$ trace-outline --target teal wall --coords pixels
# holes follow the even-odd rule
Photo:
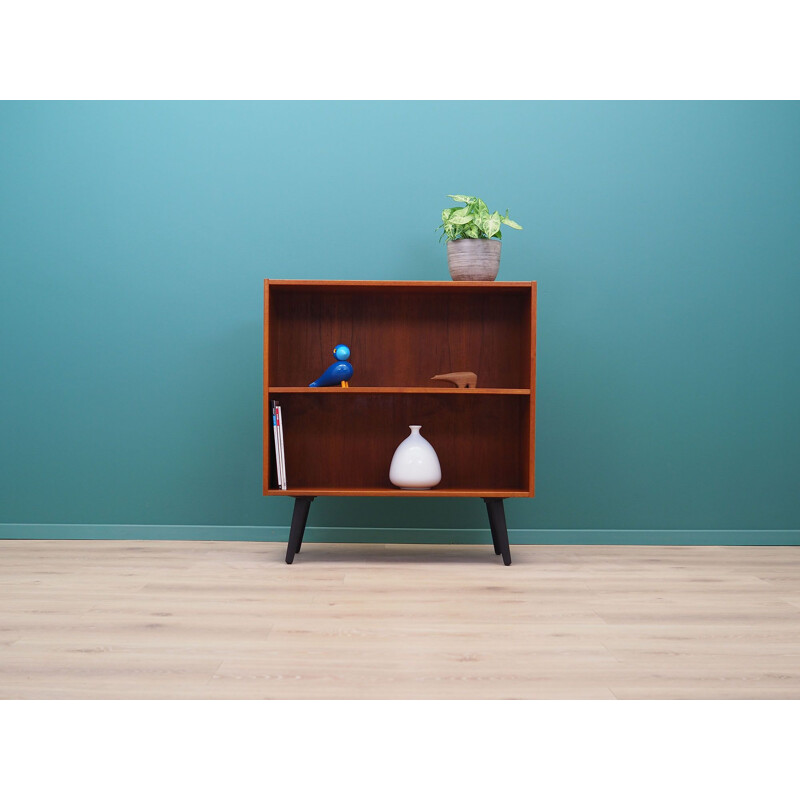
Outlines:
[[[0,103],[0,524],[0,536],[106,536],[270,539],[285,536],[292,500],[261,496],[262,278],[447,280],[445,251],[435,230],[448,193],[477,194],[526,226],[505,236],[500,279],[538,281],[537,498],[506,504],[513,542],[800,543],[800,103],[694,102],[104,102]],[[309,538],[488,541],[483,504],[477,500],[379,500],[328,498],[311,507]]]

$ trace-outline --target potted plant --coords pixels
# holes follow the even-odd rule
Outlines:
[[[496,211],[490,214],[485,203],[479,198],[461,195],[447,195],[457,202],[464,203],[464,207],[445,208],[442,213],[442,224],[438,227],[444,229],[440,239],[447,237],[447,252],[449,269],[452,280],[492,281],[496,278],[499,268],[502,235],[501,228],[503,224],[516,229],[523,228],[508,217],[508,209],[503,217]]]

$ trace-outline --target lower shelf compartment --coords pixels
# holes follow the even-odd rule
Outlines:
[[[288,490],[279,491],[273,476],[268,494],[296,495],[409,496],[458,496],[497,497],[530,496],[532,489],[530,465],[529,395],[452,394],[419,395],[409,394],[343,395],[339,393],[270,393],[269,398],[280,400],[283,418]],[[422,425],[421,433],[435,448],[442,468],[442,482],[430,490],[402,490],[389,483],[389,468],[395,449],[409,433],[409,425]]]

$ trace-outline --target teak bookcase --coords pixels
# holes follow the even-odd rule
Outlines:
[[[317,496],[480,497],[486,502],[494,547],[507,566],[511,561],[502,499],[534,496],[536,282],[429,282],[264,280],[263,493],[295,497],[286,561],[291,564],[300,547],[311,501]],[[422,435],[435,447],[442,468],[442,482],[431,490],[402,490],[391,485],[388,475],[393,451],[408,434],[410,424],[422,425]],[[354,373],[348,388],[307,388],[333,361],[333,348],[342,342],[350,347]],[[288,490],[279,490],[275,474],[270,400],[279,399],[283,413]],[[478,374],[477,388],[460,389],[430,378],[434,375],[467,370]]]

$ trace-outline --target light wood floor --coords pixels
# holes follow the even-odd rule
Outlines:
[[[306,543],[291,567],[282,562],[286,546],[272,543],[83,541],[5,541],[0,541],[0,698],[460,698],[800,698],[800,547],[742,547],[512,546],[513,567],[504,568],[489,546],[324,544]]]

